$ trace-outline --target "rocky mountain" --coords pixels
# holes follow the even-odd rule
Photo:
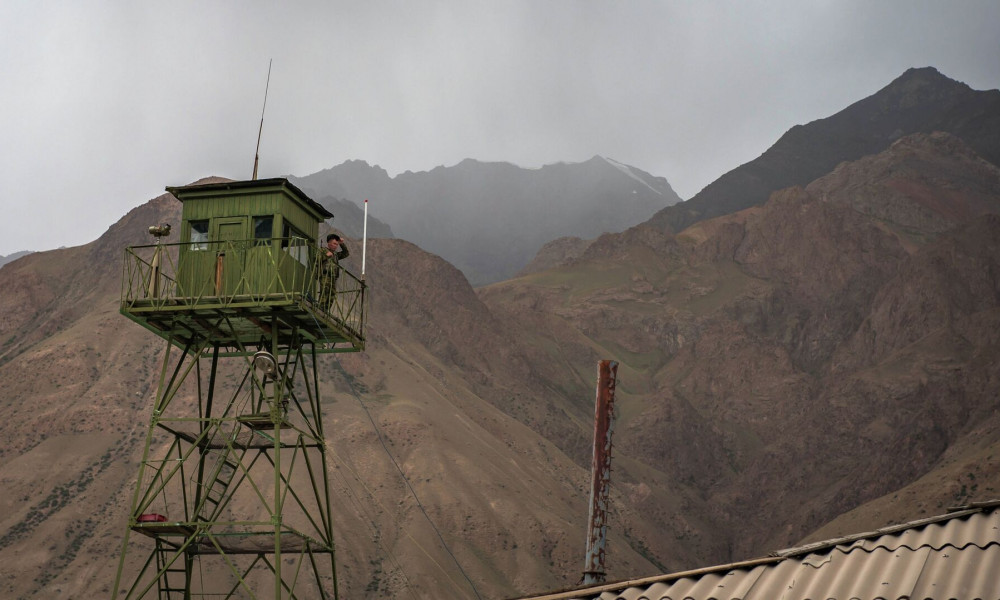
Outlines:
[[[321,197],[315,200],[331,211],[336,216],[330,225],[348,237],[359,239],[365,234],[365,217],[363,209],[353,202],[331,196]],[[390,227],[383,222],[369,214],[368,218],[367,229],[368,236],[372,238],[391,238],[395,237]]]
[[[928,133],[902,136],[879,152],[834,166],[809,182],[771,194],[767,202],[671,231],[655,219],[617,233],[552,241],[521,276],[475,289],[456,267],[408,240],[375,238],[369,245],[368,282],[372,292],[366,353],[325,358],[320,372],[328,432],[342,596],[474,597],[455,560],[485,598],[572,586],[580,576],[585,528],[595,363],[604,357],[620,360],[608,567],[611,580],[648,575],[759,556],[800,541],[864,530],[942,512],[951,504],[996,497],[1000,486],[1000,215],[1000,169],[960,135]],[[107,597],[112,583],[129,501],[160,366],[164,342],[117,313],[123,247],[147,242],[147,224],[178,221],[180,204],[167,193],[133,210],[91,245],[30,255],[0,268],[0,429],[6,441],[0,452],[0,596],[13,598]]]
[[[491,315],[462,274],[448,263],[401,239],[374,239],[369,246],[371,301],[368,352],[328,359],[321,372],[334,467],[333,476],[341,595],[352,598],[370,592],[464,599],[474,594],[392,465],[400,463],[428,514],[484,597],[506,596],[515,591],[562,586],[567,572],[576,571],[587,501],[586,435],[575,407],[588,402],[556,390],[506,333],[507,325]],[[179,221],[180,204],[167,193],[130,212],[97,241],[82,247],[37,253],[0,270],[0,389],[0,427],[8,441],[0,451],[0,480],[5,490],[0,513],[0,595],[13,598],[100,597],[109,593],[164,348],[162,341],[118,314],[122,248],[147,242],[147,224]],[[636,571],[651,569],[640,544],[620,548],[620,564]],[[380,445],[369,415],[373,417],[392,457]],[[356,271],[360,257],[352,256],[345,262]]]
[[[0,256],[0,267],[8,263],[18,259],[31,253],[31,251],[21,251],[17,252],[4,256]]]
[[[994,164],[1000,164],[1000,90],[977,91],[962,83],[950,79],[930,67],[909,70],[874,95],[859,101],[832,116],[792,128],[759,157],[725,174],[687,201],[665,208],[654,217],[652,224],[677,232],[698,221],[735,212],[745,208],[763,204],[774,191],[794,185],[803,186],[833,170],[838,164],[881,152],[897,139],[915,133],[948,132],[962,139],[979,155]]]
[[[845,165],[808,186],[778,193],[765,205],[700,223],[675,236],[649,224],[597,238],[566,264],[475,290],[454,266],[402,239],[372,239],[369,250],[372,295],[368,352],[327,360],[320,374],[332,438],[341,592],[464,598],[474,595],[392,466],[398,461],[434,524],[484,598],[573,585],[578,575],[586,508],[595,360],[610,357],[620,361],[609,567],[612,578],[644,575],[751,557],[797,542],[815,529],[827,535],[937,512],[954,502],[993,496],[1000,481],[1000,421],[995,408],[1000,356],[1000,189],[997,169],[951,135],[937,134],[901,139],[884,153]],[[6,597],[100,597],[111,584],[128,501],[163,349],[159,339],[117,314],[121,248],[144,240],[147,223],[177,220],[180,204],[166,194],[131,212],[97,241],[84,247],[37,253],[0,270],[0,428],[5,435],[0,474],[5,491],[0,519],[0,588]],[[377,424],[393,459],[380,446],[368,414]]]
[[[535,256],[517,275],[521,276],[555,267],[572,261],[580,257],[592,241],[573,236],[569,236],[556,239],[544,245]]]
[[[1000,488],[1000,434],[996,402],[1000,369],[1000,216],[1000,171],[952,135],[940,133],[902,138],[883,153],[845,164],[806,187],[776,192],[765,205],[698,223],[676,235],[646,224],[593,241],[581,254],[558,267],[480,289],[480,298],[513,326],[534,360],[586,383],[571,367],[604,356],[622,359],[618,392],[623,408],[615,439],[618,452],[650,468],[633,482],[629,468],[618,474],[625,485],[647,485],[653,491],[633,507],[649,516],[671,514],[656,501],[665,493],[652,482],[670,482],[670,488],[688,487],[699,499],[727,550],[715,562],[742,558],[793,544],[840,513],[854,512],[820,531],[826,538],[938,512],[957,502],[995,496]],[[705,531],[687,532],[685,546],[704,539]]]
[[[560,236],[593,237],[605,232],[617,232],[646,220],[659,209],[680,201],[666,180],[606,158],[596,157],[582,163],[548,165],[538,169],[524,169],[508,163],[484,163],[469,159],[451,167],[439,167],[427,172],[406,172],[391,178],[384,169],[356,160],[293,181],[317,199],[332,196],[358,202],[370,198],[370,213],[385,221],[397,235],[439,255],[458,267],[475,286],[508,278],[525,266],[545,243]]]

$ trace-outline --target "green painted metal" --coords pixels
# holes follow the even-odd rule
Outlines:
[[[240,181],[167,188],[183,203],[181,243],[138,246],[125,249],[121,312],[159,335],[180,346],[209,334],[231,355],[237,341],[247,346],[269,333],[263,323],[274,317],[282,333],[297,327],[305,339],[316,344],[324,352],[361,351],[364,347],[366,283],[343,268],[334,282],[321,277],[324,255],[316,239],[320,221],[333,215],[283,178],[257,181]],[[255,237],[255,219],[271,219],[271,236]],[[219,329],[209,330],[208,325],[223,317]],[[197,223],[203,234],[196,238],[192,232]]]
[[[209,335],[231,353],[238,343],[252,345],[268,334],[274,324],[285,333],[297,328],[302,338],[316,344],[320,352],[350,352],[364,350],[367,295],[367,285],[344,268],[336,281],[321,277],[323,256],[320,249],[299,238],[275,238],[261,243],[256,240],[209,241],[192,250],[189,243],[151,245],[126,248],[124,259],[121,310],[128,317],[180,347],[193,340]]]
[[[325,211],[281,179],[176,189],[185,206],[181,242],[126,248],[123,270],[121,312],[167,341],[111,598],[175,600],[197,598],[338,598],[333,527],[317,362],[322,353],[363,350],[367,285],[344,269],[336,279],[321,277],[323,257],[317,244],[297,234],[312,235]],[[275,230],[293,222],[297,236],[256,237],[253,222],[267,210]],[[192,238],[192,222],[207,221],[204,237]]]
[[[316,378],[318,351],[293,333],[286,338],[276,335],[262,344],[276,350],[277,373],[263,375],[254,365],[247,347],[234,359],[221,358],[215,345],[206,353],[207,338],[178,352],[167,350],[129,514],[129,520],[112,598],[337,598],[333,530],[321,405]],[[214,372],[242,373],[238,381],[226,394]],[[136,564],[133,555],[150,556],[136,574],[126,567]],[[163,515],[164,520],[144,520],[142,515]]]
[[[183,203],[182,224],[194,221],[239,216],[281,215],[282,219],[312,240],[318,237],[318,224],[333,215],[284,178],[252,181],[239,181],[166,188]],[[182,241],[190,241],[190,237],[182,237]]]

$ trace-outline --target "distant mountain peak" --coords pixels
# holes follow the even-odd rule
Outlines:
[[[509,162],[486,162],[469,158],[449,167],[440,166],[428,171],[403,173],[393,178],[376,175],[373,167],[359,168],[355,162],[294,180],[320,198],[330,196],[355,201],[368,197],[374,199],[370,209],[389,225],[394,234],[446,259],[463,271],[474,285],[481,285],[510,277],[526,265],[545,243],[563,236],[591,238],[609,231],[621,231],[647,219],[659,209],[680,200],[665,179],[598,155],[583,163],[556,163],[529,170]]]
[[[380,166],[375,164],[371,164],[364,160],[358,159],[350,159],[343,162],[340,168],[347,169],[352,169],[362,171],[374,171],[388,176],[388,172]]]
[[[890,83],[890,87],[895,84],[902,83],[914,82],[933,83],[949,85],[960,85],[968,88],[966,84],[959,82],[948,77],[943,74],[934,67],[929,66],[925,67],[915,67],[908,69],[898,77]]]
[[[679,231],[698,221],[739,211],[765,202],[773,192],[792,186],[803,186],[833,170],[839,163],[882,152],[894,141],[911,134],[945,131],[961,139],[985,160],[1000,165],[1000,93],[996,90],[979,91],[947,77],[932,67],[910,68],[873,95],[858,101],[833,115],[791,128],[766,151],[757,158],[726,173],[685,202],[665,208],[651,219],[650,225]]]
[[[924,67],[912,67],[908,69],[896,79],[897,81],[909,78],[919,77],[924,78],[931,77],[943,81],[952,81],[933,66],[928,66]]]
[[[341,173],[344,172],[370,174],[375,173],[388,178],[388,172],[378,165],[373,165],[362,159],[348,159],[336,166],[321,170],[316,174],[331,174],[335,172]]]
[[[948,78],[933,67],[910,68],[870,98],[873,100],[878,99],[888,100],[888,106],[897,109],[907,109],[926,104],[938,102],[955,95],[966,95],[974,92],[967,84]]]
[[[6,256],[0,255],[0,267],[10,262],[12,262],[22,257],[33,253],[34,251],[27,250],[15,252]]]
[[[651,185],[642,177],[638,175],[632,167],[609,158],[604,157],[603,160],[629,177],[637,181],[659,195],[664,195],[662,191],[657,189]]]

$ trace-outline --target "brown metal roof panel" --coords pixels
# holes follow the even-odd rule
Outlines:
[[[830,556],[830,561],[818,568],[808,567],[805,562],[790,585],[792,596],[798,598],[842,598],[846,600],[852,598],[866,599],[883,598],[890,599],[909,598],[931,550],[926,548],[914,552],[909,550],[894,552],[881,549],[870,555],[864,552],[856,552],[848,554],[834,553]]]
[[[743,569],[724,572],[711,573],[697,578],[686,578],[674,581],[664,593],[657,595],[651,595],[650,598],[707,598],[731,600],[745,597],[759,578],[767,569],[762,565],[748,571]]]
[[[765,568],[765,571],[748,592],[741,597],[746,600],[777,599],[788,600],[797,596],[792,589],[796,582],[807,576],[814,576],[819,569],[814,566],[807,566],[796,560],[787,560]],[[819,597],[825,600],[830,596],[823,595]]]
[[[1000,511],[992,511],[999,503],[993,500],[973,510],[930,518],[866,533],[780,551],[787,558],[770,558],[594,587],[587,589],[536,597],[552,600],[764,600],[877,600],[946,600],[962,598],[986,600],[1000,600]]]
[[[577,596],[594,600],[827,600],[890,600],[917,599],[946,600],[957,598],[1000,600],[1000,546],[992,545],[985,550],[974,546],[961,550],[934,551],[928,546],[915,551],[905,548],[892,551],[882,548],[872,552],[860,551],[811,556],[804,560],[787,560],[775,565],[761,566],[749,571],[735,570],[725,574],[708,574],[698,578],[688,578],[625,589],[618,592],[605,592],[597,596]]]
[[[955,509],[949,513],[896,525],[889,526],[873,531],[829,539],[773,552],[771,556],[782,557],[790,557],[803,555],[839,546],[846,547],[858,541],[873,540],[914,529],[919,529],[931,524],[942,523],[980,513],[982,508],[993,508],[1000,505],[1000,501],[973,503],[973,508],[965,509]]]
[[[914,599],[963,598],[989,600],[1000,600],[1000,546],[992,545],[984,549],[972,546],[961,550],[932,553],[919,580],[910,597]],[[943,595],[942,590],[948,591],[948,596]]]
[[[670,593],[675,589],[675,586],[663,583],[657,583],[644,590],[637,590],[637,588],[630,588],[631,595],[623,595],[623,600],[646,600],[657,599],[665,597],[670,597]]]
[[[709,573],[698,577],[687,577],[675,580],[653,583],[648,586],[629,587],[618,592],[605,592],[596,597],[580,596],[594,600],[677,600],[685,598],[723,600],[736,600],[745,598],[758,580],[769,569],[764,564],[749,570],[739,569],[726,572]]]
[[[650,598],[659,598],[658,594],[655,597],[653,591],[664,584],[655,584],[647,588],[640,588],[634,587],[625,589],[617,596],[612,596],[616,600],[646,600]]]
[[[888,600],[917,599],[947,600],[957,598],[1000,600],[1000,546],[994,545],[985,550],[973,547],[963,550],[936,551],[926,547],[916,551],[903,548],[893,551],[879,549],[873,552],[856,551],[846,554],[837,552],[826,556],[819,566],[810,566],[804,561],[789,560],[771,568],[743,600],[806,600],[810,599],[865,600],[884,599]],[[698,600],[708,597],[691,595]]]
[[[852,565],[857,569],[850,578],[844,578],[842,569],[847,555],[835,553],[819,556],[811,555],[804,560],[787,560],[768,569],[766,573],[742,599],[747,600],[800,600],[805,598],[826,599],[830,598],[843,599],[863,599],[881,597],[870,592],[865,593],[855,588],[859,582],[870,582],[877,577],[881,566],[874,567],[874,560]],[[876,590],[882,597],[893,600],[898,596],[886,595],[890,590],[880,585]]]
[[[947,521],[931,523],[921,527],[906,530],[893,535],[886,535],[871,539],[858,540],[848,545],[838,546],[840,551],[849,551],[856,548],[869,551],[879,548],[895,549],[901,547],[913,549],[925,546],[940,549],[946,546],[965,545],[973,545],[983,548],[991,544],[1000,543],[1000,510],[989,513],[973,513],[964,518],[958,518]]]

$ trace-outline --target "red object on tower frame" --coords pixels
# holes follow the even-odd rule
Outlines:
[[[146,514],[142,514],[138,517],[137,522],[139,523],[162,522],[167,522],[167,517],[163,515],[155,513],[148,513]]]

